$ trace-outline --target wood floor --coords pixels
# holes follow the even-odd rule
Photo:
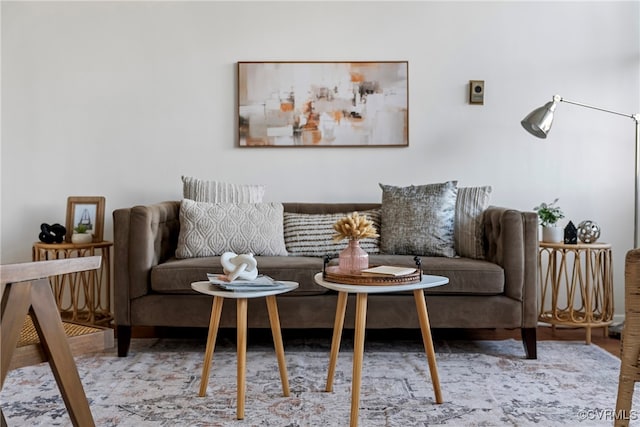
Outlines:
[[[586,346],[586,339],[585,328],[556,328],[555,331],[549,326],[545,325],[539,325],[537,329],[537,340],[574,341],[584,341]],[[455,330],[457,335],[462,339],[475,339],[498,340],[511,338],[516,339],[521,339],[519,330],[492,329],[488,330]],[[592,329],[591,341],[593,345],[597,345],[619,358],[620,356],[620,339],[610,337],[609,334],[604,335],[604,328]],[[438,333],[451,334],[445,330],[434,331],[434,338]]]
[[[433,339],[492,340],[514,339],[521,340],[520,329],[432,329]],[[168,328],[134,327],[132,331],[132,338],[167,337],[202,338],[206,340],[206,328]],[[540,324],[537,329],[537,340],[576,341],[585,341],[586,336],[584,328],[556,328],[554,332],[550,326]],[[367,330],[367,340],[374,339],[383,340],[390,337],[397,339],[414,339],[421,340],[420,330]],[[620,340],[604,334],[604,328],[592,329],[592,345],[597,345],[614,355],[620,358]],[[330,340],[331,330],[302,330],[290,329],[282,331],[283,339],[292,338],[307,337],[311,334],[318,337],[325,337]],[[268,343],[271,339],[270,330],[250,330],[251,340],[263,340]],[[226,335],[228,339],[235,339],[235,329],[229,329],[225,330],[221,329],[218,336]]]

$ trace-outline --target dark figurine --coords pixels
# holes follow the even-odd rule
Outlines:
[[[574,224],[570,221],[567,225],[564,230],[564,243],[567,244],[577,244],[577,229]]]
[[[41,230],[39,234],[39,239],[44,243],[49,243],[47,244],[56,243],[62,243],[65,237],[66,232],[66,228],[58,223],[51,225],[44,223],[40,226]]]

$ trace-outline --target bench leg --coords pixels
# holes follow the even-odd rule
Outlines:
[[[77,427],[91,427],[95,425],[90,409],[68,341],[48,279],[41,279],[32,283],[31,294],[31,312],[35,327],[38,333],[43,350],[47,356],[53,373],[68,411],[72,424]]]

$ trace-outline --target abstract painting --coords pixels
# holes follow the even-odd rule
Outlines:
[[[332,147],[369,147],[373,146],[398,147],[408,146],[408,61],[384,61],[380,62],[238,62],[238,114],[239,146],[244,147]]]

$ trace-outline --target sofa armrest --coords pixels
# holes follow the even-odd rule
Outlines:
[[[504,270],[505,278],[505,295],[522,302],[523,306],[523,327],[535,327],[537,323],[537,286],[538,230],[537,217],[534,212],[526,212],[494,206],[490,206],[485,212],[483,217],[486,254],[486,259],[501,266]]]
[[[113,212],[114,228],[114,301],[116,320],[119,324],[129,324],[129,300],[145,295],[149,292],[149,281],[151,268],[173,256],[177,245],[179,230],[179,201],[168,201],[150,205],[118,209]]]

